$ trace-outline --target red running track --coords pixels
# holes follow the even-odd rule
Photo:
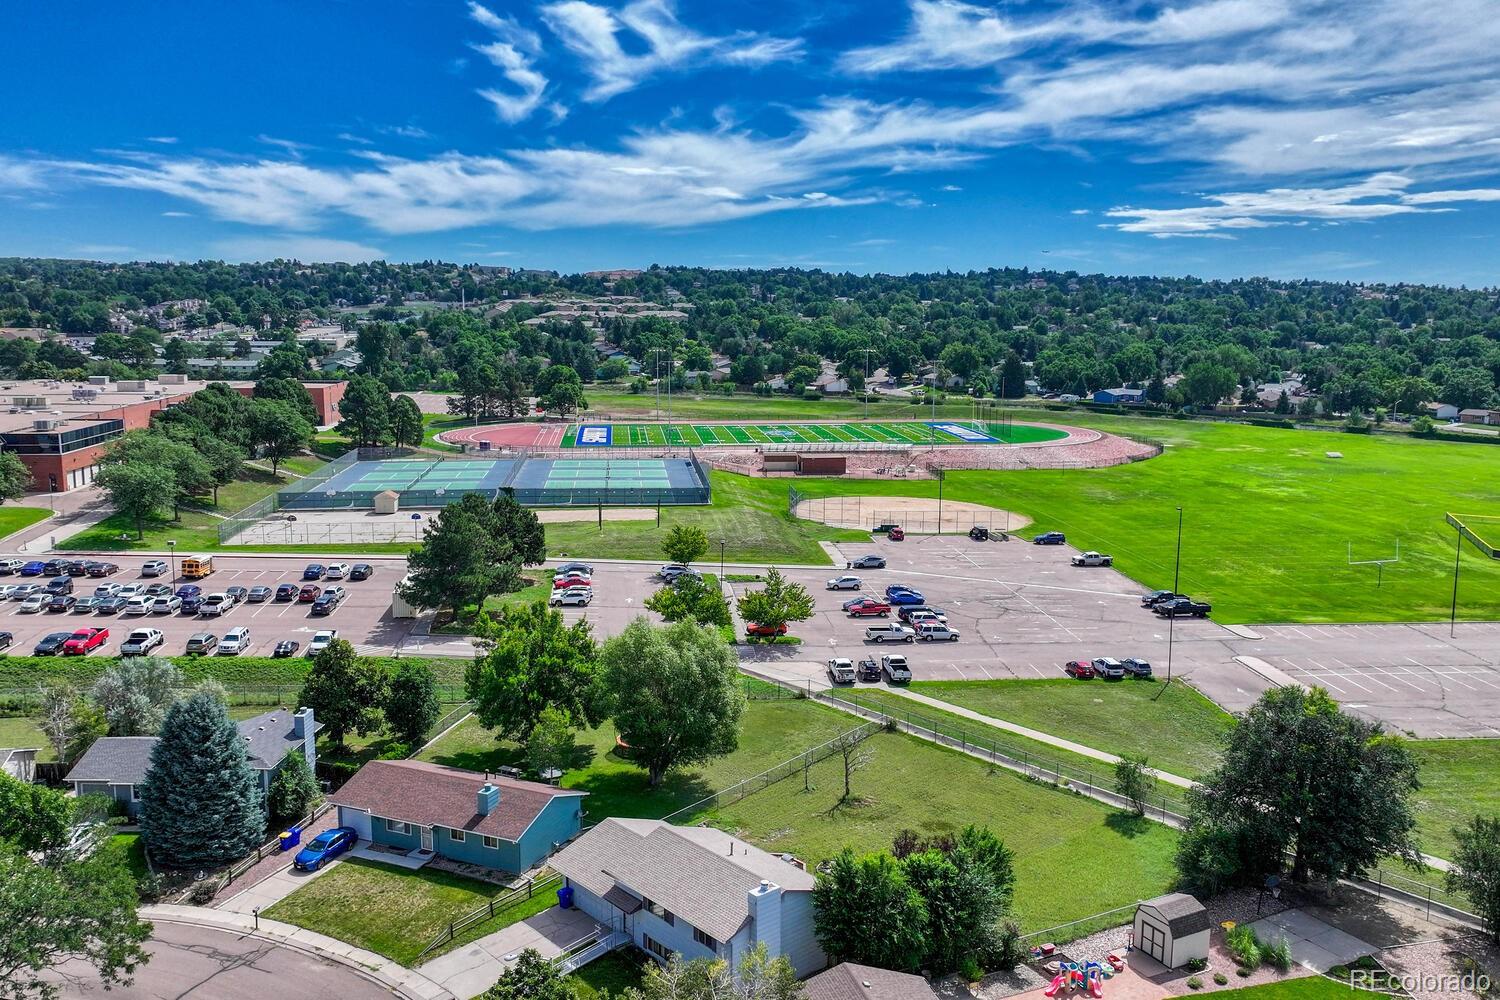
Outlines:
[[[561,424],[517,423],[484,425],[450,430],[437,435],[438,439],[451,444],[464,445],[488,441],[495,448],[536,448],[553,449],[560,448],[564,433],[569,425]]]

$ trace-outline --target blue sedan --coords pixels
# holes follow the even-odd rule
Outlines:
[[[349,827],[340,827],[323,832],[299,851],[294,860],[294,866],[297,870],[308,871],[315,871],[325,863],[354,846],[358,839],[357,831]]]
[[[1032,542],[1038,545],[1059,545],[1067,543],[1064,533],[1056,531],[1050,531],[1033,537]]]
[[[886,588],[885,594],[888,603],[895,605],[915,605],[925,604],[925,597],[918,591],[907,587],[894,585]]]
[[[321,564],[313,564],[306,565],[301,578],[305,581],[314,581],[321,580],[326,572],[326,568]]]
[[[31,561],[22,566],[19,575],[24,576],[42,576],[46,568],[46,563],[39,561]]]

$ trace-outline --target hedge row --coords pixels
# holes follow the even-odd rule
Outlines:
[[[311,659],[304,656],[281,658],[238,656],[181,656],[170,658],[190,683],[212,677],[230,688],[248,686],[300,686],[311,666]],[[0,657],[0,690],[26,690],[48,681],[68,680],[81,687],[91,683],[118,657],[13,657]],[[467,660],[456,658],[432,658],[425,661],[433,668],[439,686],[462,688]],[[365,662],[392,667],[401,660],[393,657],[362,657]]]

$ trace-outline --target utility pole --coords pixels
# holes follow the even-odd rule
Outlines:
[[[869,416],[869,399],[870,391],[868,386],[869,372],[869,355],[873,353],[877,353],[875,349],[871,348],[864,348],[849,353],[860,353],[864,355],[865,365],[864,364],[865,383],[863,388],[864,404],[864,420],[868,422]]]
[[[1459,583],[1459,577],[1463,538],[1462,531],[1458,530],[1456,534],[1456,545],[1451,609],[1450,614],[1450,638],[1456,638],[1456,612]]]
[[[1174,580],[1173,595],[1179,594],[1180,576],[1180,564],[1183,512],[1183,508],[1177,506],[1178,520],[1176,550],[1176,555],[1174,561]],[[1155,697],[1159,698],[1161,694],[1170,685],[1172,677],[1173,643],[1175,628],[1175,615],[1168,615],[1169,627],[1167,673],[1166,681],[1162,689]]]

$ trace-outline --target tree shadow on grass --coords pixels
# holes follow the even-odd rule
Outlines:
[[[715,790],[700,772],[668,774],[659,788],[651,789],[647,772],[643,770],[590,772],[568,785],[573,789],[590,793],[584,805],[591,817],[620,816],[640,818],[659,818],[710,796]]]
[[[1105,818],[1105,825],[1113,831],[1127,838],[1134,838],[1150,832],[1155,828],[1154,822],[1146,817],[1138,815],[1133,812],[1119,811],[1112,811]]]

